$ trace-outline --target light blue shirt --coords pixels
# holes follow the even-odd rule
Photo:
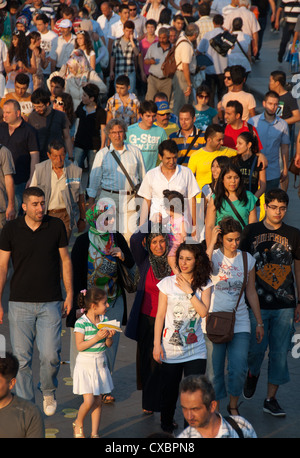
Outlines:
[[[135,124],[128,126],[126,142],[137,147],[141,150],[144,161],[146,172],[156,167],[158,155],[158,147],[160,143],[168,138],[168,137],[164,129],[158,126],[153,125],[150,129],[146,130],[139,127],[139,123],[135,123]]]
[[[267,181],[277,179],[280,177],[280,149],[281,145],[289,145],[290,143],[289,129],[286,121],[276,116],[274,122],[268,122],[265,118],[264,112],[251,118],[247,121],[256,128],[263,147],[262,153],[265,155],[268,161],[268,166],[266,169],[266,177]]]

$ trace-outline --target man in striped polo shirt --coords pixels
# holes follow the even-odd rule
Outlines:
[[[295,27],[300,11],[300,0],[281,0],[281,3],[277,11],[276,16],[275,25],[275,29],[279,30],[281,13],[283,12],[285,21],[282,31],[282,35],[278,53],[278,62],[282,62],[286,47],[290,40],[293,35]]]
[[[179,114],[179,123],[181,127],[177,132],[174,132],[168,137],[176,142],[178,149],[178,161],[177,161],[179,165],[187,166],[190,158],[193,154],[197,152],[204,146],[205,142],[204,136],[204,132],[194,126],[195,119],[195,110],[192,104],[186,104],[181,107]]]

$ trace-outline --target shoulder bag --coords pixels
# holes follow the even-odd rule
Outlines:
[[[242,252],[244,271],[244,278],[242,286],[237,303],[235,307],[232,312],[212,312],[207,315],[206,320],[206,330],[207,336],[211,342],[217,344],[230,342],[232,340],[234,333],[235,318],[237,309],[246,286],[247,278],[248,265],[247,260],[247,252]]]
[[[244,229],[246,225],[240,214],[238,212],[235,207],[227,196],[226,195],[225,199],[230,206],[233,211],[235,215],[238,219],[242,226],[242,229]]]
[[[127,179],[128,180],[131,187],[135,194],[135,196],[137,196],[140,185],[140,183],[136,185],[135,186],[129,175],[127,171],[116,154],[114,150],[112,150],[111,153],[115,160],[122,170]]]

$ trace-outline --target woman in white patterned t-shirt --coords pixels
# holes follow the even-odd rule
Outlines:
[[[113,342],[112,338],[115,332],[114,330],[102,329],[98,329],[98,324],[109,320],[105,316],[105,312],[108,306],[106,293],[97,287],[93,287],[88,290],[84,290],[80,292],[78,300],[79,306],[84,313],[76,322],[74,328],[76,344],[78,352],[73,377],[73,390],[74,394],[83,394],[83,402],[79,409],[77,417],[73,424],[74,438],[80,438],[85,437],[83,431],[83,423],[85,418],[89,411],[91,411],[91,420],[92,428],[91,437],[98,437],[98,431],[100,423],[102,398],[101,394],[110,392],[113,388],[113,384],[111,376],[107,366],[107,361],[105,353],[106,348],[111,346]]]

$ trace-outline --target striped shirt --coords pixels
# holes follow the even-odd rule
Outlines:
[[[291,23],[296,24],[298,17],[300,13],[300,1],[298,0],[282,0],[280,6],[280,8],[282,8],[284,13],[284,17],[287,23]]]
[[[84,341],[90,340],[97,334],[98,330],[97,326],[90,321],[86,314],[83,314],[75,323],[74,332],[78,332],[84,334]],[[93,353],[102,352],[106,350],[105,338],[100,340],[96,344],[86,349],[82,352],[89,352]],[[101,314],[100,318],[100,322],[108,321],[108,318]]]
[[[132,189],[126,177],[112,155],[107,153],[113,149],[112,144],[110,148],[105,147],[97,152],[93,164],[90,176],[90,183],[87,192],[90,197],[95,198],[100,188],[117,191],[123,190],[132,191]],[[146,173],[143,157],[140,149],[130,144],[126,144],[121,151],[116,151],[116,153],[120,158],[123,165],[127,171],[134,185],[141,183]]]
[[[187,139],[181,134],[181,130],[170,134],[169,138],[175,141],[177,145],[178,149],[178,163],[187,167],[189,159],[193,154],[198,152],[205,144],[204,132],[194,126],[193,133],[189,135]],[[193,140],[196,135],[200,135],[199,136],[190,150],[186,156],[185,155],[189,146]],[[180,158],[185,157],[182,163]]]

